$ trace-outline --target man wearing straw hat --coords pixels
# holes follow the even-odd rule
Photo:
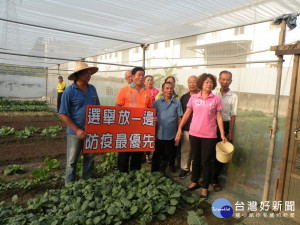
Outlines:
[[[214,94],[220,97],[223,106],[223,110],[221,112],[222,116],[225,135],[228,141],[232,141],[236,115],[237,109],[238,98],[236,93],[232,92],[229,87],[232,82],[232,73],[225,70],[220,72],[218,80],[221,87],[219,90],[214,91]],[[219,183],[218,177],[223,167],[223,163],[219,162],[216,158],[212,162],[212,182],[213,188],[215,192],[221,191],[222,189]],[[220,133],[217,128],[217,142],[221,141],[220,137]]]
[[[97,93],[95,87],[89,83],[91,76],[98,71],[98,67],[89,67],[85,62],[77,62],[73,73],[69,75],[68,79],[74,81],[71,85],[67,87],[62,96],[61,106],[59,111],[61,119],[67,124],[67,152],[66,171],[65,184],[76,181],[76,171],[77,161],[83,149],[83,144],[86,136],[85,129],[86,109],[88,105],[100,105]],[[88,179],[93,176],[94,166],[94,155],[89,153],[90,154],[83,154],[83,168],[82,179]]]

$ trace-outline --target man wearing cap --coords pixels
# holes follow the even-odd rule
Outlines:
[[[64,91],[66,87],[66,83],[63,81],[63,77],[61,76],[59,76],[58,79],[58,83],[56,88],[57,90],[57,112],[59,112],[59,110],[61,103],[61,98]]]
[[[117,96],[116,101],[116,106],[130,107],[143,108],[152,108],[153,106],[150,90],[144,86],[144,80],[145,72],[142,67],[136,67],[132,69],[132,83],[121,88]],[[141,169],[141,164],[142,160],[143,152],[118,152],[118,161],[117,165],[120,172],[128,172],[129,162],[130,160],[130,170],[137,170]]]
[[[100,105],[97,93],[95,87],[89,83],[91,76],[98,71],[98,67],[89,67],[85,62],[77,62],[76,64],[75,71],[67,78],[74,81],[71,85],[67,87],[62,96],[61,106],[59,112],[60,116],[67,126],[67,154],[66,171],[65,184],[76,181],[76,171],[77,161],[83,149],[83,144],[86,136],[85,129],[86,110],[88,105]],[[90,153],[85,153],[83,156],[83,168],[82,179],[88,179],[93,176],[94,166],[94,155]]]

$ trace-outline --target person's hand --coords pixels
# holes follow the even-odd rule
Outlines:
[[[85,131],[84,131],[80,129],[79,128],[76,132],[77,137],[81,139],[85,139],[86,138],[86,134]]]
[[[224,134],[221,134],[221,138],[224,143],[228,141],[227,140]]]
[[[232,133],[230,131],[226,137],[228,141],[231,141],[232,139]]]
[[[179,143],[181,139],[182,133],[183,132],[179,129],[177,132],[175,139],[175,142]]]

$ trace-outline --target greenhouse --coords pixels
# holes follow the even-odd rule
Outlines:
[[[30,211],[32,215],[26,214],[22,217],[14,217],[15,221],[0,213],[0,223],[23,221],[27,224],[42,215],[42,209],[50,210],[57,198],[63,198],[64,209],[43,216],[41,220],[61,224],[63,220],[59,216],[65,210],[67,217],[64,224],[171,224],[192,224],[191,219],[200,218],[203,224],[300,224],[300,197],[298,189],[300,182],[300,84],[299,58],[300,52],[299,25],[300,0],[272,0],[160,1],[154,0],[136,1],[122,0],[104,1],[12,0],[0,2],[0,104],[0,203],[0,208],[6,212],[16,206],[20,212]],[[195,195],[185,195],[184,187],[190,183],[190,177],[179,179],[180,163],[180,153],[176,160],[177,172],[168,179],[155,175],[159,183],[153,183],[148,163],[144,163],[140,173],[129,173],[123,177],[116,169],[116,155],[109,153],[96,154],[95,165],[98,174],[94,182],[78,180],[72,192],[80,198],[90,198],[90,202],[66,197],[66,193],[72,191],[63,187],[67,142],[66,127],[56,111],[58,77],[61,76],[68,86],[72,85],[69,75],[73,73],[78,60],[98,69],[89,82],[95,86],[102,106],[115,106],[119,90],[127,84],[124,74],[135,67],[143,67],[146,75],[153,75],[154,85],[159,91],[166,77],[174,76],[176,80],[175,92],[181,96],[189,91],[187,82],[189,77],[208,73],[218,77],[220,72],[226,70],[232,73],[231,90],[237,94],[238,102],[233,139],[234,151],[232,159],[223,169],[220,176],[221,192],[214,192],[211,186],[208,201],[197,206],[195,198],[202,192],[194,191]],[[153,201],[155,190],[146,185],[142,189],[110,186],[114,182],[126,182],[130,185],[131,176],[142,182],[149,182],[160,187],[168,201],[157,205]],[[215,218],[210,207],[220,198],[229,199],[234,213],[230,219]],[[120,194],[118,202],[110,202],[101,215],[96,206],[102,204],[103,192],[109,195]],[[89,216],[83,217],[75,213],[76,204],[81,205]],[[147,189],[148,198],[135,200],[136,194]],[[19,175],[3,175],[18,170],[23,172]],[[67,201],[75,203],[67,209]],[[96,191],[90,197],[87,190]],[[163,186],[170,188],[175,193],[165,190]],[[196,211],[201,208],[205,211],[201,214]],[[132,195],[129,200],[125,193]],[[218,83],[216,89],[221,89]]]

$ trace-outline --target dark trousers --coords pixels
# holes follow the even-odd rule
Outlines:
[[[216,154],[214,154],[214,159],[212,161],[212,179],[211,183],[214,184],[219,184],[219,180],[218,178],[221,171],[223,167],[224,163],[219,162],[216,158]],[[228,134],[230,129],[230,121],[223,121],[225,136],[225,138]],[[219,129],[219,126],[217,129],[217,142],[218,142],[222,141]]]
[[[160,171],[164,172],[168,164],[170,165],[168,166],[174,167],[175,163],[176,153],[176,151],[174,143],[174,139],[170,140],[162,140],[156,139],[155,142],[155,150],[153,153],[151,168],[151,172]]]
[[[207,189],[209,185],[211,173],[211,161],[214,156],[213,155],[215,154],[216,138],[203,138],[197,137],[190,135],[190,141],[192,158],[193,162],[192,167],[192,172],[191,181],[196,184],[199,180],[201,175],[201,171],[203,174],[203,182],[202,180],[203,187]]]
[[[63,92],[62,93],[58,93],[57,98],[57,112],[59,112],[59,110],[61,103],[61,99]]]
[[[117,166],[119,171],[122,172],[128,172],[129,164],[129,160],[130,162],[130,170],[139,170],[141,169],[141,165],[142,159],[144,152],[119,152],[118,155],[118,159]]]

